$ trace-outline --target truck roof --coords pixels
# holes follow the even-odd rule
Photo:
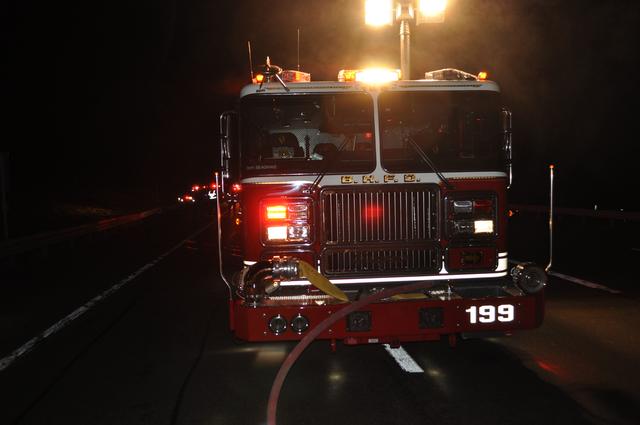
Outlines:
[[[240,98],[253,94],[286,94],[351,92],[372,92],[381,90],[390,91],[450,91],[454,90],[477,91],[486,91],[501,92],[498,84],[492,81],[446,80],[401,80],[378,84],[371,84],[359,82],[320,81],[308,82],[287,82],[288,93],[279,82],[275,81],[263,84],[261,89],[259,84],[248,84],[241,91]]]

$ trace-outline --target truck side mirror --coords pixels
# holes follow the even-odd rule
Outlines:
[[[234,141],[233,139],[235,132],[235,128],[237,119],[237,115],[235,111],[225,111],[220,116],[220,167],[222,180],[221,185],[222,193],[225,193],[225,183],[230,177],[230,161],[232,157],[232,151],[231,146]]]
[[[503,143],[503,148],[506,170],[508,177],[508,183],[507,188],[510,188],[512,184],[513,178],[512,161],[513,157],[512,144],[512,112],[505,108],[503,108],[501,112],[502,112],[502,121]]]

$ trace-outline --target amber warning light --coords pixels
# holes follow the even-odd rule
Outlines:
[[[310,73],[300,71],[296,70],[282,70],[279,74],[280,78],[286,83],[292,83],[309,82],[311,81],[311,77]],[[269,80],[265,81],[265,75],[260,73],[255,75],[252,81],[255,84],[260,84],[269,82]]]
[[[309,201],[300,199],[282,203],[265,203],[262,207],[264,220],[262,224],[263,230],[263,241],[266,243],[305,243],[310,242],[312,217],[311,216],[311,207]]]
[[[344,69],[339,71],[338,76],[338,82],[351,82],[353,81],[360,82],[367,84],[381,84],[400,80],[400,70],[396,69],[378,68],[368,68],[366,69]]]
[[[271,220],[278,219],[286,219],[287,217],[287,207],[284,205],[276,205],[274,206],[267,206],[266,210],[267,214],[267,219]]]

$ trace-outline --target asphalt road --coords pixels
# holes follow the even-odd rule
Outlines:
[[[265,424],[269,390],[280,365],[294,343],[250,344],[236,342],[229,332],[226,305],[227,289],[218,277],[215,226],[205,227],[212,217],[194,210],[169,213],[123,237],[113,236],[107,261],[92,262],[88,253],[84,268],[74,261],[75,267],[32,267],[26,288],[21,290],[15,274],[11,291],[2,284],[0,358],[21,344],[98,293],[151,264],[117,291],[0,372],[0,424]],[[640,424],[637,407],[640,403],[640,343],[637,330],[640,323],[639,299],[624,293],[616,295],[552,278],[548,290],[547,314],[543,327],[504,338],[461,341],[455,349],[444,342],[405,344],[404,349],[424,371],[420,373],[406,373],[381,345],[349,347],[340,345],[333,354],[327,342],[313,342],[288,375],[278,406],[278,424],[543,424]]]

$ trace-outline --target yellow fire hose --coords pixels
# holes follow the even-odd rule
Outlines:
[[[315,269],[307,262],[300,260],[298,264],[300,273],[300,277],[308,279],[311,284],[326,294],[345,302],[348,302],[349,300],[346,294]]]

